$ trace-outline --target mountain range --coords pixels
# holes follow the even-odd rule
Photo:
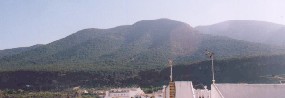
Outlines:
[[[230,20],[225,22],[217,23],[212,25],[204,26],[199,26],[195,28],[197,30],[205,34],[209,34],[213,35],[224,36],[235,39],[247,41],[251,42],[262,43],[272,45],[285,47],[285,38],[284,40],[285,33],[285,26],[283,25],[273,23],[269,22],[260,21],[252,20]]]
[[[229,82],[234,83],[239,82],[256,83],[260,83],[264,82],[268,83],[277,82],[269,80],[277,76],[285,74],[282,70],[285,68],[284,61],[284,55],[285,51],[283,45],[283,25],[260,21],[244,20],[233,20],[206,26],[199,26],[194,28],[183,22],[167,19],[158,19],[156,20],[145,20],[139,21],[131,25],[124,25],[107,29],[89,28],[78,31],[66,37],[44,45],[36,45],[28,47],[0,50],[0,89],[10,88],[15,89],[29,89],[25,85],[32,85],[33,89],[39,90],[42,89],[62,89],[80,85],[84,87],[128,86],[132,85],[147,86],[159,86],[167,83],[169,70],[167,65],[168,59],[174,60],[174,72],[175,80],[190,80],[197,84],[209,85],[211,81],[210,79],[211,75],[209,58],[205,55],[205,50],[209,50],[215,53],[214,55],[218,82]],[[259,78],[264,76],[267,78]]]
[[[84,29],[64,38],[45,45],[40,45],[24,48],[5,50],[0,51],[0,68],[2,71],[11,70],[50,70],[54,71],[67,70],[119,70],[117,69],[126,70],[162,69],[166,67],[168,59],[173,59],[176,64],[189,64],[200,61],[207,60],[205,54],[205,50],[208,49],[215,52],[216,59],[234,58],[243,57],[263,55],[270,55],[285,52],[282,48],[262,43],[247,42],[247,41],[233,39],[229,37],[215,36],[201,33],[201,27],[197,30],[185,23],[167,19],[160,19],[156,20],[145,20],[137,22],[132,25],[126,25],[108,29],[98,29],[94,28]],[[14,52],[8,52],[10,51],[16,51]]]

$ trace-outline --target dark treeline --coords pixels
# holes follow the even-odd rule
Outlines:
[[[38,91],[43,90],[60,90],[74,87],[78,86],[90,88],[91,87],[99,88],[114,87],[141,86],[139,87],[156,87],[168,84],[169,78],[169,68],[164,69],[160,70],[155,69],[142,71],[135,70],[113,71],[67,71],[63,72],[55,71],[8,71],[0,73],[0,89],[18,89]],[[243,58],[239,58],[224,60],[214,61],[215,65],[216,81],[218,83],[278,83],[279,81],[277,77],[282,77],[283,74],[285,74],[285,58],[284,54],[279,56],[267,56],[261,57]],[[204,85],[210,85],[212,80],[211,73],[210,60],[201,62],[189,65],[178,65],[174,66],[174,80],[179,81],[193,81],[195,87],[201,87]]]
[[[1,72],[0,75],[0,88],[3,89],[19,89],[36,91],[57,90],[62,90],[67,88],[71,88],[79,86],[84,87],[101,87],[99,88],[114,86],[123,86],[125,85],[121,85],[124,78],[128,78],[128,76],[133,73],[131,72],[120,72],[122,73],[114,72],[78,72],[59,72],[39,71],[11,71],[7,72]]]

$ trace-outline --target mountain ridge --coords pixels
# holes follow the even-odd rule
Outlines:
[[[210,59],[204,54],[206,49],[215,52],[215,57],[214,62],[217,82],[222,83],[275,83],[279,81],[273,77],[284,74],[282,70],[284,69],[285,53],[284,49],[282,48],[266,44],[234,39],[229,37],[206,34],[200,32],[188,24],[182,22],[165,19],[158,20],[149,20],[136,22],[132,25],[127,25],[106,29],[101,29],[91,28],[80,30],[66,37],[38,47],[25,51],[18,51],[17,54],[11,54],[0,59],[0,88],[3,89],[44,90],[61,90],[77,86],[89,88],[90,87],[102,88],[109,87],[125,87],[134,85],[138,85],[142,87],[159,86],[167,84],[169,79],[169,68],[167,65],[168,58],[173,60],[174,80],[181,80],[185,81],[190,80],[195,84],[211,85],[211,78]],[[26,85],[32,85],[28,89]]]
[[[251,56],[275,54],[279,52],[278,48],[271,46],[261,44],[257,44],[244,41],[235,40],[230,38],[214,36],[206,34],[202,34],[186,23],[167,19],[160,19],[156,20],[145,20],[137,22],[132,25],[128,25],[120,26],[108,29],[102,29],[90,28],[81,30],[66,37],[26,52],[0,59],[0,66],[2,70],[78,70],[120,70],[132,70],[159,69],[164,68],[169,58],[171,58],[178,64],[187,64],[207,59],[204,54],[205,49],[210,49],[217,54],[217,59],[226,58]]]
[[[42,44],[38,44],[28,47],[21,47],[9,49],[0,50],[0,58],[2,58],[6,56],[10,56],[18,54],[23,52],[28,51],[32,49],[38,48],[39,47],[44,45]]]
[[[261,21],[249,20],[228,20],[230,21],[226,21],[210,25],[203,26],[199,26],[194,29],[196,29],[202,33],[229,37],[235,39],[248,41],[253,42],[262,43],[272,45],[285,47],[285,40],[281,37],[284,37],[285,35],[285,25],[278,24],[270,22]]]

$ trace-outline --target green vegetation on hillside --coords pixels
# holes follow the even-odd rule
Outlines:
[[[25,47],[10,49],[0,50],[0,59],[6,57],[12,56],[15,55],[28,51],[39,47],[43,45],[37,44],[39,45],[35,45],[30,47]]]
[[[284,74],[282,70],[285,69],[284,64],[284,49],[278,47],[257,43],[248,42],[219,36],[214,36],[206,34],[201,34],[186,23],[165,19],[151,20],[140,21],[132,25],[121,26],[108,29],[96,29],[92,28],[81,30],[71,35],[64,38],[45,45],[41,45],[34,48],[30,47],[23,51],[21,49],[3,50],[0,51],[0,89],[17,89],[42,91],[43,90],[53,90],[57,91],[76,86],[89,87],[97,87],[101,88],[108,87],[118,87],[138,85],[144,87],[156,87],[167,83],[169,79],[169,70],[167,67],[167,62],[169,58],[174,60],[174,72],[175,80],[191,80],[197,85],[209,85],[211,81],[210,63],[207,59],[204,53],[207,48],[215,53],[215,64],[217,76],[217,82],[232,82],[261,83],[276,83],[274,76],[280,77],[279,75]]]
[[[157,87],[168,84],[169,78],[170,68],[165,68],[161,70],[150,69],[152,70],[136,71],[122,71],[118,70],[110,71],[98,71],[88,72],[84,71],[66,72],[36,71],[17,71],[1,72],[0,75],[0,89],[18,89],[38,91],[41,90],[53,90],[57,91],[78,86],[86,87],[87,88],[94,87],[98,88],[115,87],[120,87],[139,86],[148,88],[151,87]],[[215,66],[216,80],[217,83],[277,83],[284,78],[285,60],[285,55],[277,55],[273,56],[263,56],[244,58],[237,58],[221,60],[214,61]],[[211,61],[205,61],[201,62],[188,65],[175,65],[173,69],[174,69],[174,80],[179,81],[193,81],[195,87],[200,87],[202,83],[202,85],[210,85],[211,81]]]
[[[53,42],[46,45],[42,45],[24,52],[18,51],[17,55],[12,53],[0,59],[0,71],[15,71],[19,70],[36,71],[112,71],[116,70],[121,71],[134,71],[154,69],[159,70],[166,67],[168,58],[170,58],[174,60],[176,64],[190,64],[196,62],[202,61],[206,59],[204,52],[206,49],[210,49],[216,53],[216,59],[232,58],[266,55],[278,54],[284,52],[284,50],[272,46],[231,39],[230,38],[201,34],[185,23],[166,19],[161,19],[157,20],[150,20],[140,21],[132,25],[121,26],[108,29],[95,29],[93,28],[81,30],[65,38]],[[0,52],[9,53],[7,49]]]

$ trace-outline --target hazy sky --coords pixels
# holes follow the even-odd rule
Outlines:
[[[281,24],[285,24],[285,0],[0,0],[0,50],[4,49],[29,46],[37,44],[46,44],[67,36],[79,30],[86,28],[108,28],[121,25],[132,24],[137,21],[164,18],[182,21],[187,23],[194,27],[200,25],[207,25],[220,22],[227,20],[260,20],[278,23]]]

